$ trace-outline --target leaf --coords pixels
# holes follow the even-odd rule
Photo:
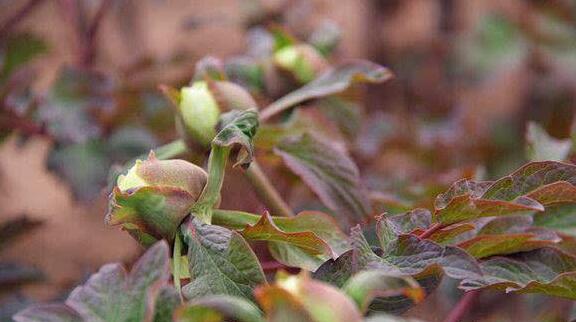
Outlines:
[[[2,46],[0,49],[0,56],[2,60],[2,63],[0,75],[0,83],[3,83],[16,69],[29,62],[33,59],[47,52],[48,50],[46,43],[41,39],[32,34],[22,33],[23,34],[11,35],[4,40]]]
[[[271,253],[275,259],[284,264],[289,266],[298,267],[309,270],[314,270],[330,257],[339,255],[350,249],[347,236],[342,232],[333,218],[321,212],[313,211],[304,211],[293,217],[270,217],[274,224],[280,230],[288,234],[312,233],[331,249],[329,253],[314,255],[290,244],[284,242],[278,243],[272,241],[268,243]],[[219,210],[215,210],[213,221],[214,224],[223,226],[240,231],[248,225],[254,225],[264,218],[257,215],[238,211]],[[252,237],[244,235],[248,238]],[[319,247],[323,245],[315,245]]]
[[[256,297],[260,305],[266,313],[267,320],[271,322],[282,321],[325,322],[362,322],[361,315],[353,301],[331,285],[311,279],[305,272],[297,276],[287,276],[279,274],[276,283],[258,287],[255,292]]]
[[[0,262],[0,285],[3,291],[23,284],[41,281],[45,278],[44,274],[38,269],[34,267],[25,265],[4,262]]]
[[[32,219],[25,215],[23,215],[15,218],[6,220],[0,224],[0,250],[8,245],[16,239],[27,233],[29,233],[40,226],[43,222],[36,219]]]
[[[424,298],[425,292],[413,278],[391,275],[377,270],[361,271],[346,282],[343,288],[344,292],[353,299],[364,314],[368,312],[370,306],[374,305],[376,311],[380,311],[380,307],[383,301],[382,298],[402,295],[418,303]]]
[[[576,204],[559,204],[548,207],[545,212],[539,213],[534,216],[534,226],[551,229],[572,236],[576,236]]]
[[[181,303],[181,301],[177,290],[172,286],[164,286],[161,290],[156,300],[155,308],[155,312],[153,322],[173,322],[172,317],[175,310]]]
[[[280,230],[274,223],[269,213],[265,212],[257,223],[253,225],[248,225],[242,232],[243,236],[248,239],[270,241],[276,243],[285,244],[296,247],[311,255],[325,255],[331,257],[333,256],[330,246],[311,231],[287,232]]]
[[[85,321],[76,311],[69,307],[61,304],[41,304],[28,307],[14,316],[14,321],[19,322],[81,322]]]
[[[192,300],[207,295],[227,295],[236,296],[252,300],[252,291],[258,285],[266,283],[264,274],[256,256],[242,236],[238,233],[219,226],[202,223],[197,219],[191,217],[181,225],[184,241],[188,246],[188,257],[190,265],[189,269],[191,277],[191,282],[183,287],[182,291],[186,298]]]
[[[239,165],[245,168],[249,165],[253,157],[253,145],[252,141],[256,134],[259,124],[257,111],[253,110],[245,110],[243,111],[235,110],[222,115],[221,119],[222,127],[212,142],[212,146],[225,147],[229,147],[230,148],[235,145],[240,145],[243,152],[240,154],[234,167]]]
[[[549,135],[541,126],[534,122],[529,122],[526,135],[527,147],[527,152],[528,158],[532,161],[543,161],[547,160],[560,161],[565,160],[568,156],[572,147],[572,143],[571,139],[557,139]]]
[[[169,268],[169,249],[166,242],[162,241],[157,243],[152,247],[138,260],[128,275],[120,264],[106,264],[97,273],[92,275],[84,285],[76,287],[70,294],[65,305],[43,305],[29,308],[19,313],[13,318],[17,321],[45,321],[36,317],[46,317],[62,318],[74,321],[106,322],[111,321],[117,322],[128,321],[153,321],[155,310],[155,303],[168,281],[170,275]]]
[[[443,271],[452,278],[463,279],[469,276],[475,276],[481,273],[480,269],[474,259],[459,248],[448,246],[441,246],[429,240],[422,240],[412,235],[399,235],[394,239],[379,238],[388,244],[383,244],[381,249],[373,250],[368,244],[361,231],[357,227],[352,230],[353,250],[346,253],[335,260],[330,260],[323,264],[313,275],[317,278],[341,286],[354,274],[362,270],[371,269],[379,270],[389,274],[412,276],[429,295],[440,283]],[[405,297],[398,297],[388,305],[382,305],[381,309],[387,312],[398,313],[404,312],[414,304],[411,300]],[[378,231],[379,236],[386,232]]]
[[[264,322],[260,310],[251,302],[239,297],[220,295],[218,296],[206,296],[190,302],[181,307],[174,313],[175,317],[174,322],[202,322],[207,321],[206,317],[214,317],[214,321],[225,321],[232,320],[240,322]]]
[[[261,112],[260,117],[262,121],[282,112],[303,102],[308,100],[331,95],[345,90],[355,83],[364,82],[378,83],[391,79],[394,75],[386,68],[370,62],[361,60],[354,60],[335,67],[323,73],[317,78],[301,88],[290,93],[271,104]]]
[[[360,222],[370,214],[370,205],[361,186],[358,169],[351,158],[340,150],[336,149],[330,144],[323,142],[308,134],[283,141],[275,150],[275,153],[281,156],[288,167],[302,178],[305,183],[314,191],[325,205],[336,213],[344,217],[343,219],[351,223]]]
[[[576,282],[576,258],[569,255],[557,249],[547,247],[527,252],[519,253],[505,257],[494,257],[481,263],[483,275],[463,280],[460,285],[463,290],[471,290],[488,287],[508,292],[531,293],[539,293],[576,300],[576,290],[574,286]]]
[[[544,161],[542,162],[533,162],[526,165],[517,170],[508,176],[497,181],[486,190],[482,197],[486,199],[510,201],[524,195],[531,197],[531,193],[536,193],[534,199],[546,205],[556,202],[554,198],[544,199],[543,198],[557,193],[558,185],[552,185],[563,181],[573,186],[576,184],[576,165],[553,161]]]
[[[481,235],[461,243],[458,246],[465,250],[471,255],[477,258],[482,258],[497,255],[503,255],[532,250],[553,244],[559,241],[559,239],[556,235],[549,236],[541,234],[531,233],[524,233],[522,234],[490,235]],[[553,239],[544,239],[546,238],[555,238]]]

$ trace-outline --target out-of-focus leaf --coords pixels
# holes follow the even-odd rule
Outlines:
[[[216,296],[206,296],[190,302],[181,307],[174,313],[175,317],[174,321],[179,322],[193,322],[216,321],[225,321],[232,320],[240,322],[264,322],[261,312],[253,303],[242,298],[222,295]]]
[[[15,239],[39,227],[43,222],[35,219],[28,218],[28,217],[24,215],[2,222],[0,225],[0,250],[10,243]]]
[[[347,281],[343,288],[344,292],[354,300],[363,313],[367,313],[374,302],[375,311],[380,311],[379,308],[378,298],[398,296],[402,295],[418,303],[424,298],[425,293],[415,280],[409,277],[405,277],[388,274],[384,272],[376,270],[363,271],[355,275]]]
[[[325,142],[319,140],[308,134],[298,137],[283,141],[274,151],[281,156],[288,167],[302,178],[307,185],[315,192],[326,206],[344,218],[337,218],[349,223],[357,223],[366,218],[370,213],[370,205],[360,184],[358,168],[348,155]]]
[[[93,140],[83,143],[61,146],[57,147],[50,152],[47,162],[49,168],[62,176],[71,187],[74,194],[79,200],[89,200],[101,192],[106,183],[106,178],[111,162],[106,153],[106,147],[102,142]]]
[[[322,112],[327,115],[329,119],[337,125],[339,129],[348,139],[353,140],[358,136],[361,128],[361,110],[359,105],[355,103],[336,96],[333,96],[322,99],[318,103]]]
[[[182,291],[186,298],[193,300],[208,295],[226,295],[237,296],[248,299],[252,299],[252,291],[258,285],[267,283],[258,259],[248,244],[239,233],[232,231],[220,226],[205,224],[190,216],[181,226],[184,241],[188,246],[188,254],[191,282],[183,287]]]
[[[547,160],[560,161],[565,160],[569,155],[572,145],[571,139],[557,139],[549,135],[541,126],[533,122],[529,122],[526,135],[527,145],[527,150],[528,158],[532,161],[543,161]]]
[[[63,144],[82,143],[99,137],[102,132],[94,117],[95,112],[113,109],[114,103],[112,96],[113,82],[102,74],[65,67],[61,71],[51,90],[39,108],[39,119],[49,125],[47,129],[52,136],[56,138],[58,142]]]
[[[138,261],[128,275],[120,264],[106,264],[95,274],[91,276],[85,284],[74,289],[69,296],[65,304],[32,306],[17,314],[14,318],[17,322],[40,321],[99,321],[103,322],[114,321],[118,322],[127,321],[153,321],[155,314],[156,302],[161,291],[166,286],[170,275],[169,268],[169,246],[162,240],[149,249]],[[43,320],[42,317],[48,317],[53,319]]]
[[[358,322],[362,321],[360,313],[353,301],[337,289],[330,285],[312,279],[304,273],[297,276],[277,276],[277,282],[273,284],[258,287],[255,292],[256,297],[260,305],[266,313],[267,320],[271,322],[290,321],[315,322]]]
[[[392,78],[392,73],[386,68],[370,62],[361,60],[354,60],[335,67],[325,72],[311,82],[297,90],[290,93],[271,104],[261,112],[260,116],[261,120],[266,120],[274,115],[286,110],[308,100],[331,95],[345,90],[355,83],[362,82],[370,82],[374,83],[383,82]]]
[[[281,242],[269,242],[269,248],[274,258],[280,262],[289,266],[304,268],[313,271],[325,261],[333,256],[338,256],[346,251],[350,249],[347,236],[341,231],[334,219],[324,213],[313,211],[300,212],[296,217],[270,217],[274,224],[282,231],[289,234],[294,234],[311,233],[328,245],[331,251],[327,254],[314,255],[293,245]],[[214,212],[213,223],[233,229],[241,230],[248,225],[255,225],[262,217],[252,214],[237,211],[215,210]]]
[[[340,41],[341,37],[341,30],[339,26],[335,23],[331,21],[324,21],[313,31],[309,38],[307,42],[312,45],[325,56],[330,55],[336,47]]]
[[[364,322],[425,322],[422,320],[409,318],[405,318],[392,315],[384,314],[374,314],[364,319]]]
[[[69,307],[61,304],[41,304],[39,305],[32,306],[20,312],[14,317],[14,321],[19,322],[83,322],[85,321],[76,311]]]
[[[115,160],[125,161],[140,155],[146,153],[159,144],[156,139],[150,132],[143,128],[139,127],[122,127],[111,135],[107,140],[108,150],[113,156]]]
[[[6,291],[10,288],[20,286],[23,284],[35,282],[43,280],[45,276],[40,270],[34,267],[13,263],[4,262],[0,262],[0,286],[2,287],[2,291]]]
[[[2,45],[0,48],[0,58],[2,69],[0,73],[0,83],[6,80],[11,74],[15,70],[22,65],[27,63],[38,56],[48,51],[48,48],[45,42],[41,39],[31,34],[24,33],[11,36],[4,40]]]
[[[576,272],[576,258],[553,248],[542,248],[532,251],[519,253],[505,257],[493,257],[481,263],[483,275],[466,279],[461,283],[460,288],[470,290],[488,287],[508,292],[531,293],[539,293],[572,299],[576,299]]]

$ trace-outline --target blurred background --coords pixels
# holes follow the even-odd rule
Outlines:
[[[299,41],[312,43],[334,64],[352,58],[368,59],[390,68],[397,77],[384,84],[367,86],[353,95],[359,103],[334,112],[310,111],[315,122],[335,121],[339,128],[326,130],[342,140],[359,166],[365,185],[374,191],[373,201],[381,210],[393,213],[431,204],[435,195],[461,177],[494,178],[540,156],[526,146],[542,139],[569,155],[576,100],[576,1],[568,0],[231,0],[0,0],[0,321],[9,321],[10,314],[30,302],[60,299],[102,264],[113,261],[130,263],[143,251],[126,233],[104,224],[107,200],[106,182],[110,168],[177,137],[171,107],[158,90],[159,83],[182,87],[193,77],[195,63],[207,54],[226,60],[232,71],[249,69],[249,62],[266,52],[268,30],[279,27]],[[535,296],[516,295],[504,297],[488,292],[470,321],[563,321],[535,308],[544,305],[565,317],[571,306],[564,301]],[[447,280],[443,289],[407,315],[440,320],[459,297],[455,284]],[[252,192],[246,197],[232,192],[245,184],[241,176],[230,175],[225,186],[223,206],[252,211],[263,209]],[[292,184],[295,178],[271,169],[280,189],[293,206],[304,210],[312,198],[309,190]],[[283,92],[255,87],[251,89],[259,102],[267,103]]]

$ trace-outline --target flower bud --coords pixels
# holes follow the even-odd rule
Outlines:
[[[328,64],[324,57],[312,46],[305,44],[285,46],[274,53],[274,61],[276,65],[292,74],[296,80],[302,83],[307,83],[313,80],[322,71],[328,66]]]
[[[182,88],[179,109],[186,132],[196,141],[205,146],[209,145],[216,134],[216,127],[221,112],[237,109],[243,109],[256,108],[257,104],[249,93],[240,86],[228,81],[196,81],[189,87]]]
[[[141,243],[146,246],[160,239],[173,240],[179,225],[199,197],[207,181],[207,174],[202,168],[183,160],[157,160],[152,151],[147,160],[137,160],[134,166],[124,175],[118,176],[117,183],[110,197],[109,210],[105,220],[111,225],[120,225]]]

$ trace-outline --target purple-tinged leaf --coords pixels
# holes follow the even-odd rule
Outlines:
[[[358,223],[367,217],[370,213],[370,205],[360,184],[359,173],[357,166],[347,154],[331,145],[316,138],[309,134],[284,140],[275,150],[276,153],[281,156],[288,167],[302,178],[305,183],[314,191],[325,205],[336,213],[343,216],[348,223]]]
[[[467,290],[473,290],[487,287],[508,292],[531,293],[538,293],[576,300],[576,258],[554,248],[542,248],[528,252],[519,253],[505,257],[494,257],[481,263],[483,275],[467,279],[461,282],[460,288]]]
[[[78,313],[69,307],[63,304],[42,304],[29,307],[20,312],[13,317],[15,322],[81,322],[85,321]]]
[[[186,298],[192,300],[208,295],[228,295],[251,299],[253,290],[258,285],[265,284],[266,280],[258,259],[248,244],[240,234],[220,226],[206,224],[201,222],[197,218],[190,217],[181,226],[184,241],[188,246],[189,269],[192,282],[183,287],[182,291]]]
[[[495,255],[504,255],[533,250],[551,245],[559,241],[559,238],[554,234],[519,233],[515,234],[495,235],[481,235],[468,240],[457,245],[476,258],[483,258]]]
[[[106,264],[96,273],[92,275],[84,285],[76,287],[69,296],[65,304],[33,306],[17,314],[14,318],[18,322],[29,321],[79,321],[102,322],[113,321],[117,322],[138,321],[150,322],[154,321],[156,309],[162,309],[156,305],[159,295],[163,294],[170,276],[169,265],[169,248],[166,242],[162,241],[152,246],[135,264],[129,275],[120,264]],[[41,319],[43,317],[55,319]]]

